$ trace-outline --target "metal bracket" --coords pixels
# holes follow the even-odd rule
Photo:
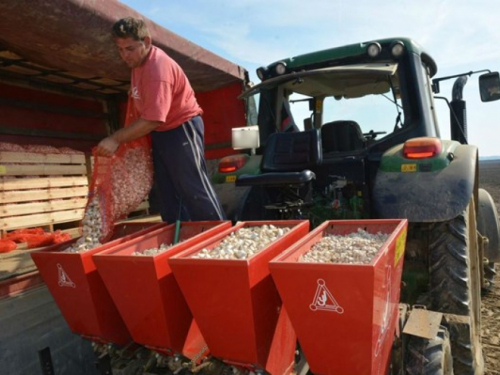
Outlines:
[[[46,347],[38,351],[38,354],[41,366],[42,372],[43,375],[55,375],[54,369],[53,367],[50,349],[50,347]]]
[[[431,311],[419,306],[413,306],[407,321],[403,329],[403,333],[428,339],[434,339],[438,332],[443,317],[443,313]]]

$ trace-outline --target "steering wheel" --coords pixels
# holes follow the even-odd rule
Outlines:
[[[367,140],[375,140],[378,135],[386,134],[388,132],[384,131],[375,131],[371,130],[367,133],[363,133],[363,136],[367,138]]]

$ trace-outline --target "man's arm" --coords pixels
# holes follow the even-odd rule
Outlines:
[[[101,156],[112,156],[116,151],[121,143],[128,142],[150,133],[152,131],[162,123],[158,121],[152,121],[139,118],[126,127],[120,129],[100,142],[97,147],[97,153]]]

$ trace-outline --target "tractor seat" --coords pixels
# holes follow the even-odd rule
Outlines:
[[[342,120],[341,120],[323,124],[321,128],[321,138],[323,151],[324,153],[335,152],[346,152],[358,150],[365,148],[365,139],[358,123],[354,121]]]
[[[257,175],[242,175],[237,178],[236,182],[236,186],[278,186],[303,185],[308,183],[315,179],[315,173],[308,169],[321,164],[322,158],[322,150],[319,132],[316,128],[305,132],[289,133],[274,133],[269,136],[261,163],[261,174]]]

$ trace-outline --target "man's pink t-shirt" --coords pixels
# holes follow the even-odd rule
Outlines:
[[[135,106],[141,117],[146,120],[163,122],[154,130],[159,131],[169,130],[179,126],[193,117],[202,114],[202,110],[196,100],[194,92],[186,76],[178,64],[159,48],[152,46],[151,50],[142,64],[132,70],[131,85],[131,93]]]

